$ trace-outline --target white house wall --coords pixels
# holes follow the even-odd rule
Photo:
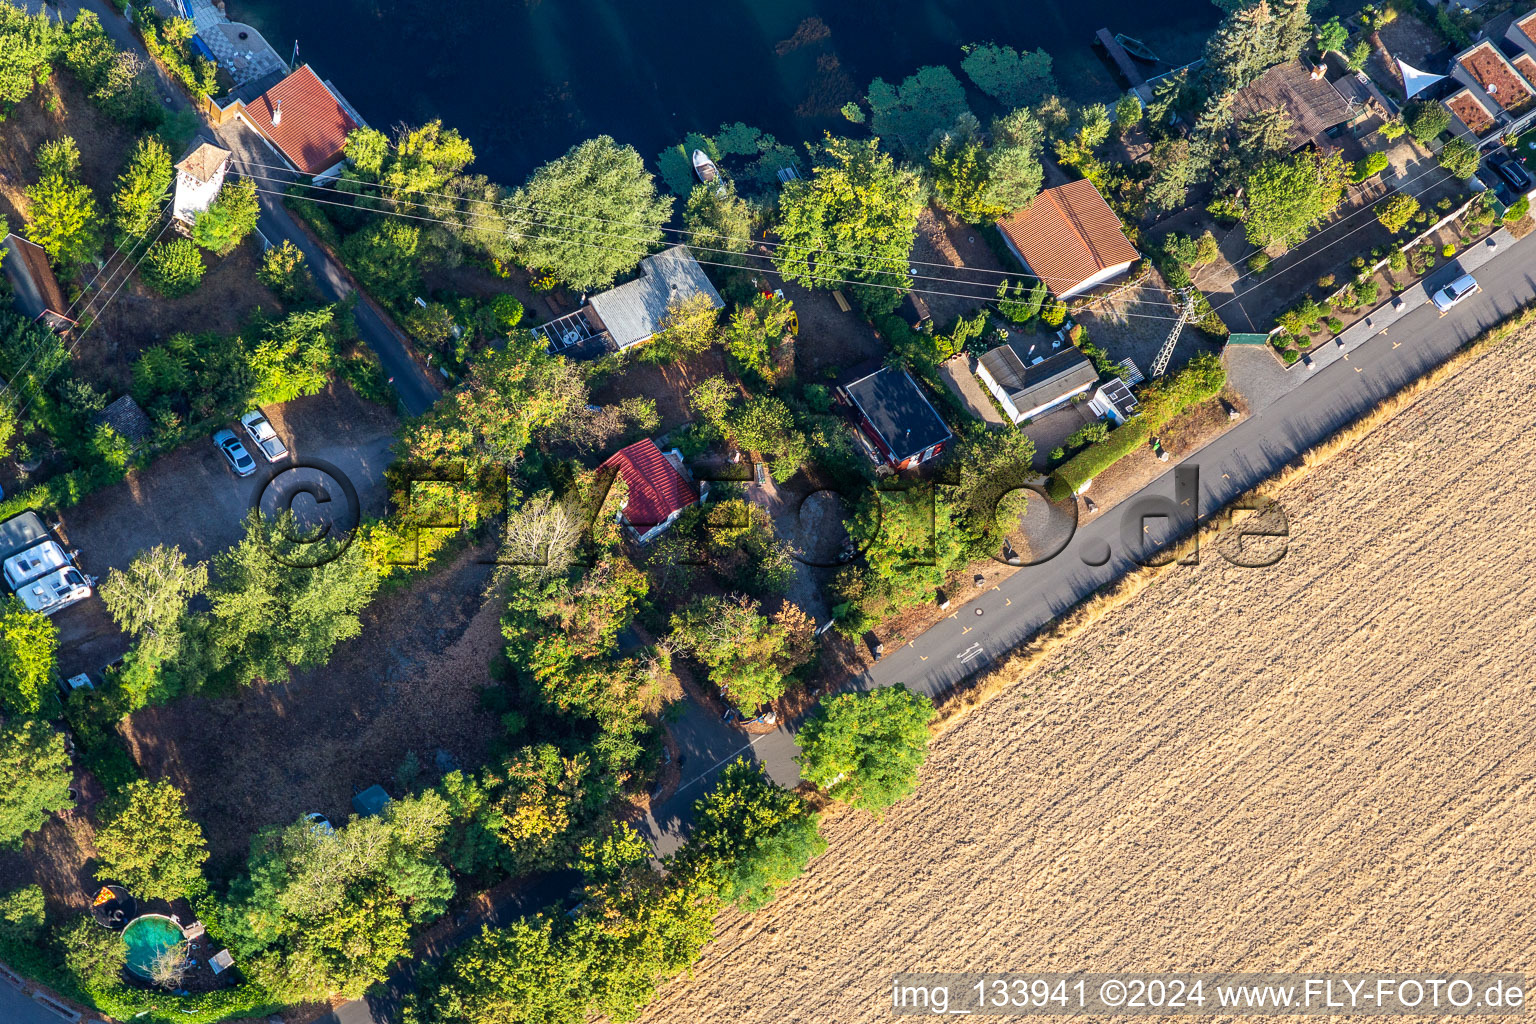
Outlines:
[[[174,216],[188,224],[192,223],[196,215],[207,209],[224,183],[228,165],[227,159],[209,182],[203,182],[184,172],[177,172],[174,211]]]
[[[978,363],[976,374],[986,386],[999,403],[1013,424],[1017,425],[1024,417],[1016,408],[1004,389],[1002,389],[988,371]]]

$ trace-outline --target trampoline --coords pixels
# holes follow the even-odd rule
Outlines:
[[[127,967],[139,977],[152,980],[154,961],[166,950],[176,946],[184,941],[183,929],[168,917],[156,914],[146,914],[131,920],[121,935],[128,948]]]

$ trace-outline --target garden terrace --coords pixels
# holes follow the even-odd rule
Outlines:
[[[1457,78],[1480,89],[1503,110],[1512,114],[1522,111],[1536,98],[1536,94],[1491,41],[1486,40],[1457,56]]]
[[[1495,114],[1468,88],[1464,88],[1448,97],[1444,102],[1446,107],[1475,135],[1480,138],[1486,135],[1489,130],[1496,127]]]

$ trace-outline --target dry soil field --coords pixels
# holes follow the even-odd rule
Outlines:
[[[1273,569],[1238,570],[1217,559],[1174,571],[1063,647],[1038,670],[967,717],[935,744],[919,793],[879,821],[847,812],[828,821],[829,851],[773,904],[753,917],[727,915],[694,975],[667,987],[646,1021],[847,1022],[888,1020],[890,975],[905,970],[1525,970],[1536,947],[1536,743],[1532,742],[1536,512],[1536,330],[1475,361],[1410,408],[1278,495],[1291,516],[1290,554]]]

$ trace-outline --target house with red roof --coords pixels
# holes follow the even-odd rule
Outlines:
[[[209,112],[216,124],[234,117],[251,127],[287,166],[322,183],[337,177],[344,162],[346,138],[351,131],[367,124],[330,81],[322,80],[307,63],[281,78],[274,74],[242,88],[212,106]]]
[[[1052,294],[1063,300],[1125,273],[1140,256],[1128,240],[1118,218],[1091,181],[1082,179],[1044,190],[1026,207],[997,222],[997,227],[1009,249],[1031,273],[1044,281]]]
[[[668,528],[682,512],[700,501],[701,495],[689,478],[680,454],[676,449],[663,453],[652,440],[646,439],[625,447],[608,458],[600,468],[616,470],[617,477],[625,483],[627,493],[618,518],[638,543],[646,543]],[[707,483],[703,493],[707,495]]]

